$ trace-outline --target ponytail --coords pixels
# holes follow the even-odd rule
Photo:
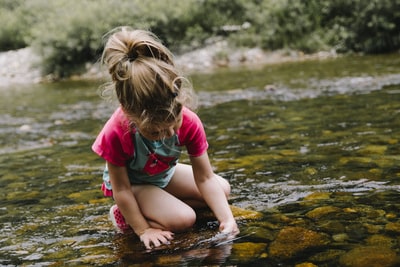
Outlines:
[[[172,54],[153,33],[142,30],[133,30],[128,27],[119,27],[107,34],[105,46],[102,57],[102,62],[107,68],[112,80],[111,84],[122,107],[125,113],[133,120],[142,124],[153,123],[162,123],[176,119],[180,112],[182,106],[189,104],[192,97],[191,90],[191,84],[181,76],[174,64]]]

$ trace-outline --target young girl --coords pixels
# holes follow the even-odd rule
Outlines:
[[[204,129],[198,116],[188,108],[190,97],[190,87],[183,86],[188,83],[178,72],[174,64],[171,52],[150,32],[123,27],[113,30],[106,43],[101,61],[107,66],[112,79],[110,85],[119,100],[120,105],[105,125],[92,146],[93,151],[106,160],[106,168],[104,172],[102,190],[106,196],[112,196],[116,203],[110,210],[111,219],[120,232],[132,228],[148,250],[167,243],[173,238],[173,232],[183,231],[193,226],[196,219],[194,208],[207,206],[212,210],[219,222],[221,232],[232,236],[236,235],[239,231],[228,204],[227,198],[230,192],[230,186],[227,181],[214,173],[210,164],[207,152],[208,145]],[[190,157],[191,166],[177,163],[183,147],[185,146]]]

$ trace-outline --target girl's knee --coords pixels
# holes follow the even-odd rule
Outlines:
[[[171,221],[171,224],[169,228],[173,231],[177,231],[177,232],[186,230],[190,228],[195,224],[196,220],[196,214],[194,210],[192,208],[188,207],[187,209],[179,209],[181,210],[175,212],[173,217],[173,221]]]

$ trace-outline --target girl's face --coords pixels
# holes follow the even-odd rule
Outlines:
[[[160,125],[154,125],[154,127],[138,128],[137,129],[141,135],[145,137],[147,139],[153,141],[161,140],[165,138],[169,138],[173,136],[177,130],[181,127],[182,123],[182,112],[181,112],[175,121],[171,123]]]

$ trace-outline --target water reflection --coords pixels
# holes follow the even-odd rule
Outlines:
[[[376,262],[380,266],[397,266],[398,260],[400,225],[399,217],[400,137],[398,116],[400,111],[400,78],[393,70],[397,60],[376,58],[379,68],[363,74],[344,59],[330,62],[317,74],[309,63],[269,67],[266,73],[274,74],[272,79],[261,70],[254,70],[241,77],[235,72],[231,74],[232,80],[243,79],[248,86],[238,90],[225,79],[220,92],[215,92],[216,84],[210,89],[207,84],[216,77],[211,76],[202,83],[194,77],[196,87],[201,89],[199,113],[205,123],[210,145],[210,157],[217,172],[230,180],[233,186],[232,204],[261,212],[263,218],[255,220],[240,220],[241,239],[219,246],[202,242],[216,234],[212,221],[202,222],[190,233],[177,237],[172,247],[146,253],[134,235],[121,236],[114,233],[107,216],[112,200],[103,197],[99,189],[103,162],[90,151],[90,145],[116,104],[99,99],[96,89],[100,83],[70,82],[48,85],[36,85],[1,91],[3,96],[0,100],[0,185],[2,189],[0,197],[0,265],[122,265],[145,264],[149,266],[205,265],[270,266],[292,266],[303,263],[325,266],[364,266]],[[364,63],[358,58],[358,66],[370,66],[372,61],[368,57]],[[314,62],[318,69],[325,63]],[[292,74],[301,68],[302,74]],[[300,237],[307,241],[298,242]]]
[[[175,266],[181,263],[189,264],[192,265],[223,264],[231,254],[233,242],[226,242],[216,245],[208,242],[217,231],[208,231],[203,229],[202,233],[201,242],[198,234],[190,236],[190,240],[187,239],[188,235],[182,235],[178,234],[175,238],[175,244],[169,248],[165,248],[153,251],[145,251],[142,246],[138,241],[136,236],[132,235],[117,235],[114,239],[114,243],[119,264],[138,264],[147,262],[152,263],[157,266]],[[182,249],[177,249],[179,247]]]

